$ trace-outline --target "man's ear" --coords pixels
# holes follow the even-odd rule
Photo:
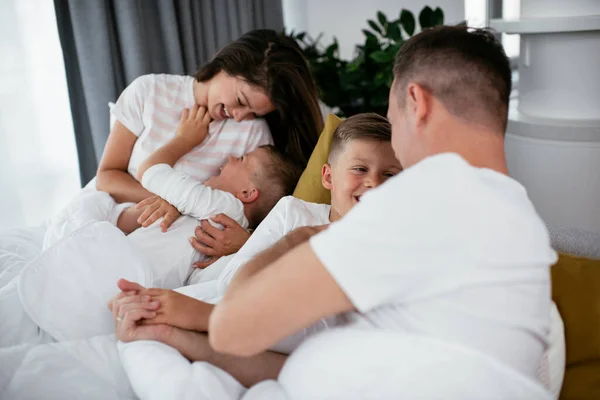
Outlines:
[[[409,83],[407,90],[407,95],[408,109],[410,110],[416,126],[423,125],[428,118],[431,110],[431,94],[422,86],[417,83]]]
[[[331,165],[327,163],[323,165],[322,170],[322,184],[325,189],[331,190],[332,188],[331,169]]]
[[[251,187],[253,188],[246,189],[239,192],[238,193],[236,197],[243,203],[251,203],[257,200],[259,196],[259,189],[255,187]]]

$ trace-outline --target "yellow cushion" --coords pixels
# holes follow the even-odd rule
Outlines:
[[[561,254],[556,265],[551,268],[553,298],[563,319],[565,327],[566,353],[566,368],[563,387],[560,399],[593,399],[600,398],[600,337],[600,260],[592,260],[569,255]]]
[[[324,204],[330,204],[331,199],[329,190],[325,189],[322,185],[321,173],[322,167],[327,161],[330,151],[333,134],[342,121],[339,117],[329,113],[322,132],[304,171],[294,191],[293,196],[305,201]]]

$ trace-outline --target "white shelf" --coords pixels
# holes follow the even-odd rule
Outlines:
[[[600,15],[591,15],[589,16],[555,17],[549,18],[537,18],[514,20],[492,19],[489,26],[499,32],[510,34],[525,34],[548,33],[571,32],[600,31]]]
[[[542,139],[555,140],[564,140],[574,142],[600,142],[600,119],[592,120],[555,119],[535,117],[520,112],[518,108],[518,100],[511,100],[509,111],[509,119],[507,128],[507,132],[515,135]]]

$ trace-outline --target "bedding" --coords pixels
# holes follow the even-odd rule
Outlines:
[[[2,390],[26,398],[52,398],[54,389],[42,390],[44,384],[56,384],[56,398],[95,398],[94,393],[115,394],[101,398],[133,398],[134,389],[143,398],[151,398],[152,393],[170,393],[180,387],[191,388],[177,394],[183,396],[219,396],[211,398],[253,398],[298,398],[295,393],[292,397],[279,382],[265,382],[247,392],[226,373],[205,363],[190,364],[174,350],[158,343],[144,342],[139,346],[121,345],[121,350],[136,359],[122,368],[114,338],[111,334],[114,330],[111,316],[106,307],[106,300],[117,292],[116,282],[121,276],[151,287],[154,282],[154,275],[144,267],[145,263],[117,229],[108,222],[80,226],[41,254],[45,228],[21,229],[0,233],[0,277],[4,283],[0,288],[0,307],[4,306],[2,297],[11,298],[0,311],[0,318],[8,318],[8,322],[0,320],[0,338],[4,339],[7,334],[18,340],[7,341],[5,345],[13,345],[24,340],[29,344],[0,349],[0,380],[0,398],[5,398]],[[554,322],[551,334],[553,344],[539,373],[540,381],[555,394],[559,393],[564,367],[564,335],[558,312],[558,326]],[[226,257],[202,272],[192,276],[193,282],[198,284],[179,289],[182,293],[210,302],[218,302],[217,283],[221,272],[230,258]],[[153,362],[173,363],[173,370],[181,371],[174,378],[177,383],[163,381],[158,388],[154,380],[139,380],[153,371],[148,369]],[[193,385],[181,385],[185,380],[205,382],[192,389]],[[292,380],[283,383],[302,393]],[[129,385],[125,370],[132,376],[133,390]],[[99,236],[107,246],[97,246]],[[32,389],[34,379],[42,382]],[[83,301],[72,301],[83,294]],[[364,372],[369,368],[363,366],[358,369]],[[60,381],[69,378],[70,383]]]
[[[171,398],[184,399],[253,399],[287,400],[300,399],[372,399],[395,398],[400,394],[409,399],[439,399],[441,392],[446,399],[507,399],[546,400],[552,397],[537,384],[483,354],[435,339],[392,332],[341,328],[317,335],[304,342],[287,361],[278,381],[266,381],[246,390],[229,374],[209,364],[200,362],[190,363],[174,349],[156,342],[144,341],[115,345],[114,335],[104,335],[88,339],[32,346],[24,345],[0,350],[0,398],[21,399],[139,399],[147,400]]]
[[[152,276],[143,268],[143,264],[132,252],[121,233],[108,223],[88,225],[72,237],[65,238],[54,251],[47,252],[38,257],[43,239],[43,229],[17,230],[15,235],[0,235],[0,244],[4,245],[0,266],[3,270],[24,271],[21,286],[21,293],[26,296],[24,306],[19,304],[20,298],[13,295],[19,292],[19,279],[11,279],[8,288],[13,291],[12,304],[8,305],[8,310],[0,310],[0,317],[20,321],[20,325],[12,325],[0,321],[0,338],[8,332],[21,340],[26,337],[29,343],[44,343],[60,340],[72,342],[97,335],[111,334],[114,330],[105,300],[118,291],[114,283],[120,277],[127,277],[147,286],[152,284]],[[564,368],[564,335],[560,316],[553,308],[551,346],[539,372],[540,381],[557,396],[560,390]],[[188,295],[212,302],[218,302],[217,284],[219,276],[229,258],[224,258],[193,278],[200,284],[185,287],[178,290]],[[109,242],[111,251],[103,251],[95,246],[98,236]],[[87,295],[85,304],[70,301],[69,292],[79,296],[83,290]],[[58,260],[66,255],[70,261],[51,263],[52,267],[45,271],[41,266],[43,261]],[[89,272],[100,270],[106,273],[105,278],[93,279]],[[93,310],[103,316],[93,319],[88,317],[88,310]],[[23,363],[22,372],[29,368],[36,368],[35,364]],[[71,242],[75,237],[82,241],[76,246]],[[10,293],[6,288],[1,288],[0,293]],[[15,238],[11,244],[9,237]],[[77,251],[84,248],[90,251]]]

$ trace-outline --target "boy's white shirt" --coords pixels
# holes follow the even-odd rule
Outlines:
[[[148,190],[164,199],[177,208],[183,214],[169,228],[167,232],[162,232],[159,220],[147,228],[139,228],[127,236],[146,256],[155,278],[154,286],[163,288],[174,289],[186,284],[196,270],[193,266],[194,262],[206,259],[206,256],[196,252],[187,239],[191,237],[200,220],[206,219],[215,226],[220,228],[219,224],[212,222],[209,218],[220,213],[224,213],[246,229],[249,223],[244,214],[244,207],[241,201],[230,193],[213,189],[202,184],[186,173],[174,169],[166,164],[157,164],[148,169],[142,177],[142,185]]]
[[[142,183],[143,187],[162,198],[177,208],[180,213],[194,218],[198,220],[206,219],[215,215],[222,213],[230,217],[245,229],[249,227],[249,222],[244,213],[244,204],[232,194],[221,190],[213,189],[196,180],[188,174],[178,171],[166,164],[158,164],[149,168],[142,177]]]
[[[329,223],[330,205],[313,203],[303,201],[292,196],[286,196],[280,200],[256,229],[248,240],[236,254],[228,264],[220,275],[218,285],[219,291],[219,295],[222,296],[227,288],[237,270],[259,253],[265,250],[273,245],[291,231],[299,227],[324,225]]]
[[[281,199],[257,228],[246,243],[227,264],[219,277],[217,285],[219,297],[217,303],[223,294],[236,272],[251,259],[259,253],[272,246],[288,233],[298,227],[323,225],[329,223],[330,206],[325,204],[310,203],[290,196]],[[335,316],[322,319],[316,323],[289,336],[270,348],[271,350],[286,354],[290,353],[301,344],[304,339],[316,333],[342,324],[346,321],[345,316]]]

